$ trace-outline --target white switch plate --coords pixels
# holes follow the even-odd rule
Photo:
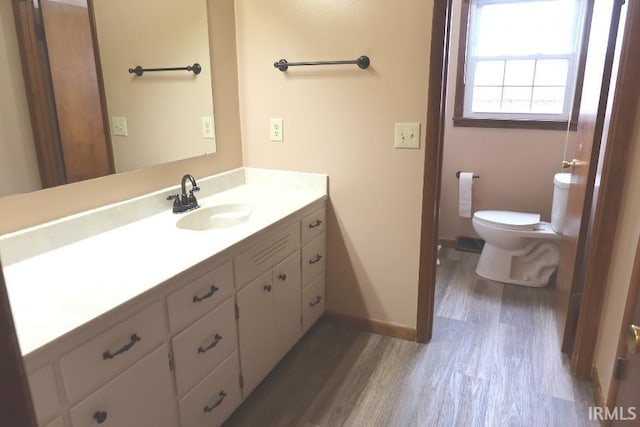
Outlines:
[[[113,116],[112,119],[112,134],[115,136],[123,136],[128,137],[127,123],[125,117]]]
[[[283,142],[283,118],[271,118],[270,123],[270,140],[276,142]]]
[[[403,148],[420,149],[420,123],[395,123],[394,144],[394,148]]]
[[[201,117],[201,123],[202,137],[206,139],[214,139],[215,135],[215,127],[213,117]]]

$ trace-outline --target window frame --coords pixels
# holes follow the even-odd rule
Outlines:
[[[522,118],[490,118],[468,117],[464,116],[466,86],[465,77],[467,65],[467,49],[468,31],[471,20],[470,11],[470,0],[462,0],[456,75],[456,86],[454,102],[453,126],[458,127],[509,128],[561,130],[576,130],[577,128],[588,47],[588,42],[593,10],[593,0],[586,0],[586,5],[584,23],[584,28],[581,38],[580,48],[577,53],[577,72],[575,82],[575,88],[572,103],[571,116],[569,120],[550,119],[542,117],[538,119]],[[496,113],[496,115],[507,115],[510,113]],[[567,97],[570,102],[570,96]]]

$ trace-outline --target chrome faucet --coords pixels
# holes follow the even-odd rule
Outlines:
[[[173,213],[180,213],[195,209],[199,207],[197,200],[194,193],[200,190],[193,176],[189,174],[183,176],[181,183],[181,187],[182,195],[177,194],[167,197],[167,200],[173,200]],[[186,186],[187,181],[190,181],[192,187],[187,196]]]

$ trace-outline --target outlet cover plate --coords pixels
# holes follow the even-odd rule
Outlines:
[[[394,148],[420,149],[420,123],[411,122],[409,123],[395,123],[394,142]]]
[[[270,140],[273,142],[283,142],[283,118],[270,118]]]
[[[214,120],[212,116],[207,116],[209,117],[201,117],[201,125],[202,137],[206,139],[214,139],[215,135]]]

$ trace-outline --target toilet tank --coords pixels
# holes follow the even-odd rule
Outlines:
[[[558,233],[562,233],[566,215],[568,200],[569,187],[571,179],[571,173],[556,173],[554,176],[554,186],[551,217],[551,224],[554,231]]]

